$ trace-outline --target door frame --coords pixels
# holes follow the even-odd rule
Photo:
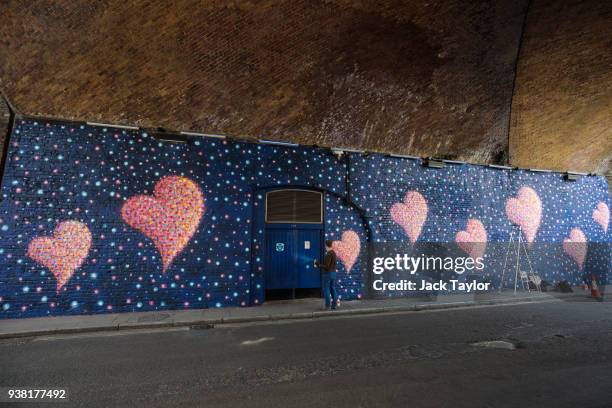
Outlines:
[[[364,261],[368,266],[371,262],[371,255],[368,243],[374,242],[374,235],[370,222],[371,217],[366,210],[355,203],[345,194],[320,187],[296,184],[277,184],[273,185],[267,184],[261,185],[253,184],[250,191],[251,195],[251,244],[250,248],[251,256],[251,269],[249,299],[249,306],[259,305],[266,302],[265,290],[265,265],[259,263],[259,254],[263,254],[267,250],[264,239],[260,242],[259,237],[265,237],[265,202],[264,198],[266,192],[273,190],[294,189],[309,190],[322,193],[324,200],[331,197],[341,199],[343,204],[355,210],[363,224],[365,237],[364,254]],[[364,271],[364,279],[365,285],[364,298],[372,298],[371,283],[371,274]],[[327,200],[323,206],[323,232],[321,244],[324,248],[325,239]],[[261,198],[257,197],[261,194]]]
[[[325,202],[327,191],[322,189],[307,186],[293,185],[278,185],[257,189],[256,193],[261,193],[264,195],[263,206],[258,210],[263,232],[262,254],[264,254],[263,277],[263,285],[264,301],[265,303],[266,280],[266,276],[268,246],[266,230],[271,229],[311,229],[320,231],[320,240],[319,261],[323,259],[325,248],[324,244],[325,240],[326,207]],[[316,192],[321,194],[321,205],[322,223],[280,223],[276,222],[270,223],[266,223],[267,201],[267,193],[281,190],[299,190]],[[293,298],[295,298],[295,288],[293,288]]]

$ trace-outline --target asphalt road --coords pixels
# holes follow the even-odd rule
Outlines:
[[[45,337],[32,339],[0,341],[0,385],[26,387],[67,387],[70,394],[69,402],[52,406],[117,407],[238,407],[370,407],[375,406],[420,407],[570,407],[575,408],[612,407],[612,304],[587,301],[476,308],[433,312],[420,312],[230,326],[207,329],[193,329]],[[514,350],[475,347],[472,343],[490,340],[508,340],[518,347]],[[41,407],[41,402],[30,406]]]

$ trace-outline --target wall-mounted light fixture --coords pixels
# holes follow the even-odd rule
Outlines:
[[[433,168],[445,168],[446,166],[445,162],[443,160],[431,158],[427,158],[426,160],[425,158],[424,164],[426,167]]]
[[[339,150],[337,151],[341,151],[345,153],[346,153],[365,154],[366,152],[362,150],[356,149],[346,148],[340,147],[342,148],[332,148],[332,151]]]
[[[122,125],[110,124],[94,122],[86,122],[87,125],[92,126],[101,127],[112,128],[116,128],[132,130],[138,130],[139,128],[135,126]]]
[[[185,135],[199,137],[213,138],[220,139],[226,139],[226,136],[224,135],[207,134],[203,133],[191,132],[185,131],[181,131],[180,134]]]
[[[531,168],[528,170],[532,172],[547,173],[552,173],[552,170],[542,169],[535,169]]]
[[[343,157],[345,152],[343,150],[337,149],[331,149],[332,154],[339,160]]]
[[[514,168],[509,166],[497,165],[489,164],[488,167],[498,169],[510,170],[514,170]]]
[[[589,176],[587,175],[589,174],[585,173],[568,172],[564,174],[564,178],[567,182],[568,181],[574,182],[578,180],[582,177],[585,176]]]
[[[158,130],[149,133],[153,138],[159,141],[163,142],[176,143],[180,143],[184,144],[188,142],[188,137],[182,134],[173,133],[167,132],[161,128],[156,129]]]
[[[288,142],[283,141],[267,140],[261,139],[257,141],[262,144],[266,144],[283,146],[290,147],[297,147],[300,145],[299,144]]]

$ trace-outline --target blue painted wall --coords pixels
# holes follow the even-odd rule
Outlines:
[[[451,165],[444,169],[427,169],[416,161],[376,155],[351,154],[349,190],[353,205],[347,201],[346,164],[324,149],[265,145],[229,140],[195,138],[187,145],[161,143],[141,131],[89,126],[78,123],[19,119],[13,128],[3,180],[0,213],[0,318],[53,315],[257,305],[264,301],[264,226],[262,216],[265,189],[277,186],[301,186],[325,191],[325,236],[336,241],[349,229],[359,236],[360,254],[350,273],[341,262],[338,281],[343,300],[365,296],[365,252],[368,233],[375,242],[407,240],[406,233],[390,216],[391,205],[402,202],[407,191],[418,191],[428,202],[428,214],[418,241],[453,242],[458,231],[465,229],[468,219],[478,218],[486,228],[490,243],[506,242],[512,225],[504,211],[506,201],[526,185],[536,191],[542,202],[542,220],[534,244],[556,244],[533,252],[534,269],[550,282],[566,279],[578,284],[586,272],[606,277],[611,268],[610,236],[592,217],[598,202],[611,206],[606,181],[601,177],[583,177],[576,183],[564,182],[561,175],[502,170],[470,165]],[[204,212],[187,241],[164,272],[161,254],[154,241],[122,219],[122,208],[133,196],[153,194],[157,182],[170,175],[191,181],[204,197]],[[39,237],[52,237],[57,226],[66,221],[78,221],[91,232],[91,244],[82,262],[58,289],[59,280],[39,256],[47,250],[38,240],[38,259],[27,251]],[[561,244],[573,228],[580,228],[588,239],[590,248],[583,271],[578,271],[575,261],[564,252]],[[486,271],[493,278],[496,270],[492,267]],[[492,262],[499,257],[487,253]]]

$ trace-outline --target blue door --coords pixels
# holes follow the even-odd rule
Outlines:
[[[295,256],[295,247],[294,230],[290,229],[275,229],[266,229],[266,289],[276,289],[295,288],[297,280],[297,271],[294,266]]]
[[[320,269],[314,267],[314,259],[320,259],[321,247],[321,231],[313,229],[297,229],[297,237],[296,266],[298,275],[296,288],[317,288],[321,286],[320,275]]]
[[[301,227],[294,224],[289,227],[277,225],[266,228],[266,289],[320,288],[320,270],[314,267],[314,259],[321,259],[321,229],[310,226]]]

